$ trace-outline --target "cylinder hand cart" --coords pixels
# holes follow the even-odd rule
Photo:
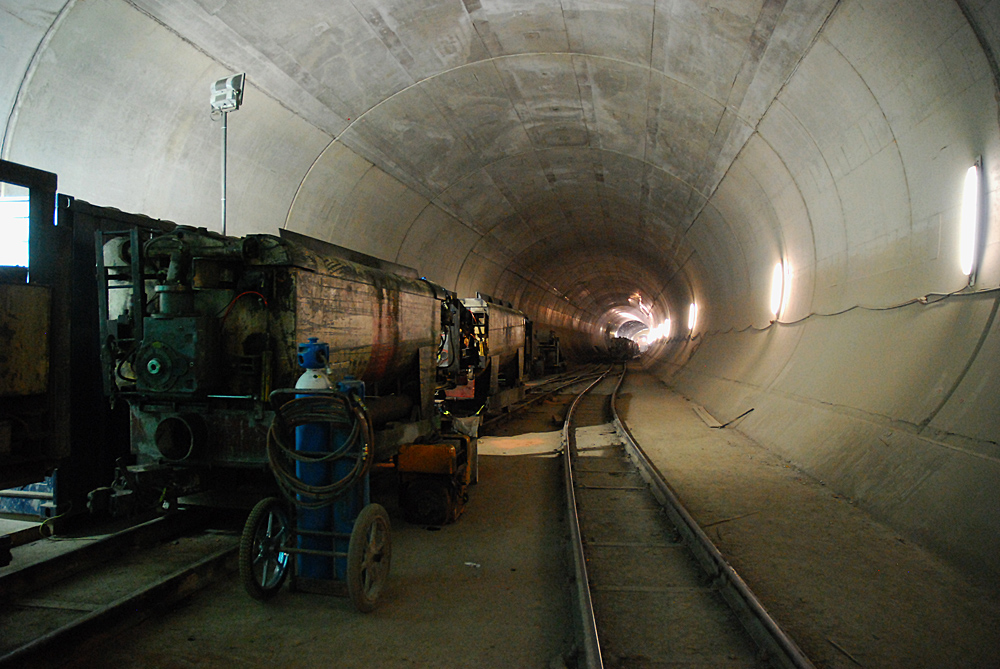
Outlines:
[[[369,503],[369,473],[374,455],[374,437],[364,407],[364,385],[357,381],[344,381],[333,390],[324,372],[329,347],[311,337],[308,343],[298,345],[299,364],[306,369],[293,390],[276,390],[270,394],[276,412],[267,440],[268,461],[283,496],[263,499],[251,510],[240,541],[239,562],[241,579],[250,596],[262,600],[272,597],[290,576],[292,589],[333,594],[346,594],[359,611],[372,612],[388,578],[391,555],[391,530],[388,515],[381,505]]]

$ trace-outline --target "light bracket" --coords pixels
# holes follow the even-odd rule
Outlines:
[[[211,84],[211,94],[210,103],[213,111],[224,112],[229,112],[238,110],[242,103],[245,79],[245,72],[220,79]]]

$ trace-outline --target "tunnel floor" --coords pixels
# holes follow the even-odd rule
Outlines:
[[[357,613],[347,598],[281,590],[267,603],[250,599],[236,574],[213,584],[167,614],[142,623],[111,641],[81,649],[67,667],[272,667],[548,667],[553,660],[559,660],[572,643],[563,513],[551,511],[562,508],[560,460],[550,453],[539,456],[481,456],[479,484],[472,487],[466,511],[458,522],[438,528],[407,524],[395,503],[396,491],[392,474],[372,476],[372,499],[387,506],[392,526],[392,564],[386,587],[373,613]]]
[[[881,524],[833,490],[732,429],[711,429],[695,410],[695,405],[673,392],[652,375],[630,371],[618,407],[635,436],[708,535],[775,618],[818,667],[994,667],[1000,654],[1000,596],[981,585],[972,583],[950,565]]]
[[[198,666],[493,667],[555,667],[572,642],[564,518],[562,511],[560,462],[552,453],[560,445],[554,422],[563,414],[559,398],[539,407],[532,417],[512,421],[495,432],[529,432],[512,440],[482,441],[481,483],[473,488],[465,515],[454,525],[430,529],[406,523],[396,507],[390,477],[373,482],[373,494],[388,506],[393,525],[393,564],[386,592],[375,613],[357,614],[346,599],[285,591],[266,604],[249,599],[235,576],[221,581],[161,618],[146,621],[111,644],[84,650],[67,666],[178,667]],[[877,522],[850,501],[732,429],[710,429],[691,404],[654,377],[640,372],[629,375],[618,405],[636,437],[719,548],[777,620],[819,667],[993,667],[1000,652],[1000,597],[972,583],[946,563]]]

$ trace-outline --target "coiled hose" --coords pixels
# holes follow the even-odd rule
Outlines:
[[[340,393],[301,396],[290,400],[277,409],[267,436],[267,453],[269,465],[284,496],[296,506],[308,509],[317,509],[330,505],[362,479],[370,471],[374,458],[374,435],[371,425],[363,408],[354,404],[348,396]],[[329,452],[295,451],[294,427],[316,423],[329,424],[332,430],[349,431],[349,435],[339,447]],[[327,485],[317,486],[306,484],[296,474],[296,463],[327,464],[332,472],[334,466],[339,460],[353,460],[353,468],[342,478]]]

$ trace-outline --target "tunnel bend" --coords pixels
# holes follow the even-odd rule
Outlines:
[[[264,2],[38,1],[2,11],[10,67],[0,81],[0,102],[6,113],[2,157],[59,174],[61,191],[89,201],[191,225],[218,226],[218,127],[206,119],[206,82],[245,69],[251,84],[245,107],[230,120],[230,232],[274,232],[282,226],[413,267],[451,289],[486,292],[516,302],[543,327],[560,329],[580,351],[600,342],[609,311],[639,290],[672,319],[676,336],[658,346],[645,365],[723,420],[755,407],[739,427],[896,527],[971,569],[1000,574],[998,408],[996,294],[985,292],[938,299],[966,285],[958,266],[957,225],[964,171],[981,156],[986,214],[976,289],[1000,284],[996,230],[1000,155],[995,54],[1000,50],[1000,10],[995,3],[832,0],[698,4],[584,3],[565,13],[539,3],[443,3],[430,13],[422,3],[378,2],[363,6],[300,2],[276,14]],[[789,264],[790,299],[773,326],[768,302],[773,267],[778,260]],[[692,301],[700,306],[699,324],[691,339],[682,330]],[[398,40],[383,41],[370,22],[378,14]]]

